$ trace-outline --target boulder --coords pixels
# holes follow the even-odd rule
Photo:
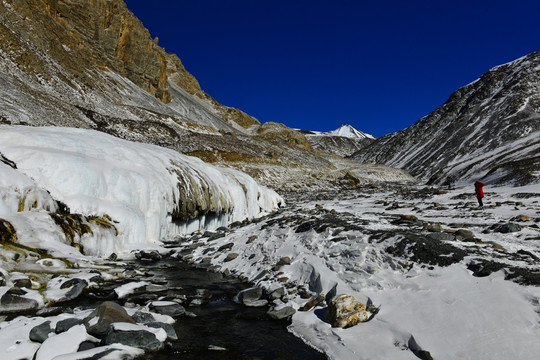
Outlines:
[[[101,304],[84,320],[89,334],[100,338],[104,337],[107,333],[111,324],[119,322],[124,322],[132,324],[136,324],[132,317],[129,316],[124,308],[116,303],[110,301],[106,301]]]
[[[151,322],[144,324],[147,326],[153,328],[159,328],[164,329],[167,335],[167,340],[173,341],[178,340],[178,337],[175,331],[173,326],[170,324],[154,321],[155,322]]]
[[[68,318],[57,322],[55,329],[55,333],[61,333],[67,331],[74,326],[82,324],[84,321],[83,319],[75,318]]]
[[[33,299],[26,298],[21,296],[6,293],[1,297],[0,302],[0,314],[24,313],[25,312],[35,311],[39,305],[37,301]]]
[[[157,351],[163,348],[163,343],[157,338],[155,333],[145,329],[141,326],[126,324],[118,324],[111,326],[103,341],[105,345],[109,345],[119,343],[123,345],[130,346],[142,349],[146,351]]]
[[[185,313],[185,308],[181,305],[176,302],[170,301],[155,301],[149,304],[149,309],[157,313],[174,317],[182,315]]]
[[[494,230],[497,232],[502,233],[506,233],[517,232],[521,231],[521,226],[517,224],[513,223],[509,223],[505,224],[502,224],[496,225]]]
[[[152,314],[148,312],[138,311],[136,311],[132,316],[133,320],[138,323],[146,324],[148,323],[155,322],[156,320]]]
[[[267,312],[267,315],[272,319],[278,320],[285,319],[290,317],[296,313],[296,310],[291,306],[286,306],[279,309],[272,309]]]
[[[441,224],[430,224],[425,226],[426,230],[433,232],[442,232],[443,230],[443,228]]]
[[[229,262],[237,258],[240,255],[237,253],[229,253],[224,260],[224,262]]]
[[[333,327],[348,328],[356,325],[359,323],[369,321],[369,315],[364,304],[357,301],[353,296],[344,294],[338,296],[331,301],[328,307],[327,319]]]
[[[262,288],[258,287],[253,287],[240,291],[236,296],[236,297],[237,302],[244,303],[242,304],[250,303],[256,301],[260,299],[263,293]]]
[[[135,251],[135,256],[138,260],[154,262],[161,260],[162,258],[161,254],[156,250],[141,250],[136,252]]]
[[[469,240],[474,238],[475,237],[473,232],[469,230],[461,229],[460,229],[455,232],[455,234],[456,238],[465,240]]]
[[[270,299],[273,300],[279,299],[286,295],[286,291],[284,287],[280,287],[273,291],[272,291],[270,295],[269,296]]]
[[[46,321],[36,326],[31,329],[29,333],[29,339],[32,341],[42,343],[46,340],[53,331],[51,327],[51,323],[50,321]]]
[[[61,288],[65,288],[71,286],[70,290],[60,299],[56,301],[58,302],[62,302],[69,301],[75,299],[81,295],[88,284],[86,281],[79,279],[72,279],[68,281],[67,281],[61,285]],[[67,282],[69,286],[64,286]]]
[[[14,280],[13,281],[13,285],[18,288],[26,288],[31,289],[32,287],[32,283],[30,279],[26,277],[25,278],[21,278]]]
[[[324,294],[320,294],[320,295],[312,297],[305,305],[300,308],[300,311],[308,311],[324,303],[326,297],[325,296]]]
[[[268,301],[264,299],[259,299],[261,300],[248,301],[244,301],[244,305],[248,306],[249,307],[262,307],[268,305]]]
[[[428,234],[427,237],[432,240],[441,241],[453,241],[455,238],[456,237],[452,234],[444,232],[435,232]]]

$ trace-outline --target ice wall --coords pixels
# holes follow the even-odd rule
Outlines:
[[[125,141],[100,132],[82,129],[51,127],[0,126],[0,153],[17,165],[17,170],[5,165],[0,168],[1,179],[0,184],[0,217],[14,211],[14,194],[29,186],[48,191],[53,199],[63,201],[70,209],[71,213],[100,216],[107,215],[113,220],[119,236],[86,237],[84,247],[88,254],[105,256],[112,252],[120,253],[149,244],[156,243],[169,236],[199,229],[213,229],[231,222],[259,216],[277,209],[283,199],[272,190],[259,185],[249,176],[238,171],[209,165],[196,158],[183,155],[175,151],[152,145]],[[50,207],[38,206],[32,211],[51,211]]]

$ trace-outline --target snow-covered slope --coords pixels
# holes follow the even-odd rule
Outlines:
[[[70,128],[44,127],[0,126],[0,148],[4,161],[0,162],[0,217],[13,226],[19,243],[39,248],[56,243],[76,244],[83,248],[86,254],[106,256],[112,253],[126,253],[131,249],[159,243],[164,238],[201,229],[214,229],[232,222],[252,218],[277,209],[282,200],[275,192],[259,185],[250,177],[238,171],[209,165],[196,158],[183,155],[171,150],[152,145],[129,142],[96,131]],[[68,236],[66,229],[57,224],[67,222],[76,224],[75,235]],[[84,216],[74,220],[75,214]],[[64,203],[70,210],[63,209]]]
[[[469,181],[489,175],[488,180],[493,183],[531,183],[538,182],[540,178],[540,78],[540,52],[535,52],[512,62],[493,68],[474,82],[461,88],[451,95],[447,102],[433,112],[405,130],[382,137],[368,147],[360,150],[352,157],[362,162],[383,163],[392,166],[403,168],[418,178],[440,184],[449,181]]]

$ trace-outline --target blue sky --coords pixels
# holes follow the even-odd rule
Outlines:
[[[538,24],[540,0],[491,1],[381,0],[377,1],[261,0],[163,0],[152,2],[145,0],[124,0],[128,6],[167,52],[178,54],[188,71],[196,77],[204,91],[223,104],[241,109],[263,122],[274,121],[296,128],[327,131],[348,123],[363,131],[380,136],[406,128],[444,103],[452,92],[476,79],[489,69],[540,49],[540,28]]]

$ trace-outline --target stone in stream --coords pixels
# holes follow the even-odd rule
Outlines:
[[[143,326],[126,324],[113,324],[109,329],[103,341],[104,345],[109,345],[118,343],[142,349],[146,351],[157,351],[163,348],[163,344],[152,331],[145,330]]]
[[[131,324],[136,324],[132,317],[129,316],[124,308],[116,303],[110,301],[106,301],[99,305],[84,321],[87,328],[87,332],[91,335],[101,338],[105,336],[107,333],[111,324],[118,322],[125,322]]]
[[[182,315],[185,313],[185,308],[181,305],[175,302],[171,301],[155,301],[149,304],[149,309],[157,313],[174,317]]]
[[[42,343],[46,340],[53,331],[51,327],[51,322],[47,320],[39,325],[36,326],[31,329],[29,333],[29,339],[32,341]]]
[[[263,304],[263,302],[259,301],[261,297],[263,292],[262,288],[258,287],[253,287],[240,291],[236,296],[234,300],[245,305],[254,307],[265,306],[267,302]]]
[[[145,324],[146,326],[154,328],[159,328],[164,329],[167,335],[167,340],[172,341],[178,340],[178,337],[175,331],[173,326],[170,324],[155,321],[153,322],[149,322]]]
[[[132,318],[135,322],[145,324],[149,323],[154,322],[157,320],[155,318],[150,312],[136,311],[132,316]]]
[[[277,320],[285,319],[290,317],[296,313],[296,310],[291,306],[286,306],[279,309],[272,309],[267,312],[267,315],[271,318]]]
[[[284,287],[280,287],[275,290],[271,292],[269,296],[270,300],[276,300],[281,298],[286,295],[286,291]]]

